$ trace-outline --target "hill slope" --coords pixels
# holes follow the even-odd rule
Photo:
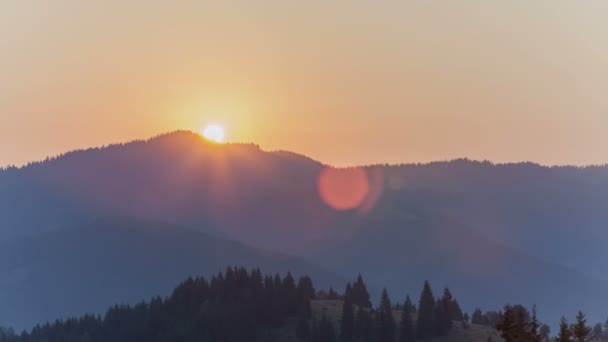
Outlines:
[[[113,303],[132,303],[152,297],[169,293],[175,284],[191,275],[209,275],[223,270],[229,265],[262,268],[272,273],[291,271],[295,274],[312,274],[321,286],[342,286],[346,283],[340,278],[332,274],[299,259],[248,247],[239,243],[212,237],[193,230],[184,229],[174,225],[122,218],[96,220],[90,224],[43,234],[33,238],[22,239],[0,245],[0,320],[3,326],[28,327],[36,323],[92,312],[100,313]]]
[[[474,304],[493,309],[507,301],[538,305],[544,319],[554,321],[560,314],[571,314],[575,306],[588,312],[592,321],[604,319],[606,306],[603,289],[608,272],[608,251],[604,246],[608,238],[608,167],[573,168],[569,167],[549,168],[531,164],[496,165],[462,160],[421,165],[379,166],[363,168],[369,187],[364,208],[337,212],[323,202],[318,191],[318,179],[325,166],[308,158],[286,152],[264,152],[256,146],[239,144],[215,145],[190,132],[176,132],[148,140],[70,153],[58,158],[19,169],[0,170],[0,237],[9,242],[19,236],[33,236],[67,226],[85,224],[95,217],[130,216],[173,223],[242,242],[259,248],[297,255],[345,274],[363,272],[372,288],[388,284],[392,293],[414,291],[420,285],[411,283],[429,277],[435,286],[450,284],[467,309]]]

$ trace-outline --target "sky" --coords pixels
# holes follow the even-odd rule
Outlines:
[[[463,157],[500,162],[532,161],[544,164],[600,164],[608,161],[608,1],[373,1],[142,1],[52,1],[0,0],[0,165],[19,165],[70,150],[148,137],[179,129],[198,131],[210,121],[224,126],[229,141],[258,143],[265,150],[290,150],[338,166],[377,163],[425,162]]]

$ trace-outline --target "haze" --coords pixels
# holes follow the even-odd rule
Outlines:
[[[417,2],[325,1],[205,2],[152,2],[143,7],[140,2],[2,1],[0,5],[0,165],[21,164],[72,149],[146,137],[175,129],[198,130],[209,122],[219,122],[227,129],[227,140],[254,142],[269,150],[282,149],[296,151],[330,164],[341,165],[430,161],[463,157],[501,162],[529,160],[546,164],[595,164],[608,162],[608,134],[608,62],[608,3],[601,1]]]

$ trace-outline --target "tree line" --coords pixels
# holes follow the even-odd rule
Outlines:
[[[176,287],[168,298],[159,297],[134,305],[115,305],[109,308],[104,315],[88,315],[45,323],[16,335],[11,329],[0,328],[0,342],[184,342],[217,341],[230,342],[270,340],[275,332],[283,330],[291,331],[299,342],[416,342],[448,335],[456,321],[465,329],[469,327],[469,316],[464,313],[448,288],[444,289],[440,297],[435,297],[428,281],[425,281],[417,305],[406,295],[402,304],[393,305],[387,290],[383,290],[378,306],[373,306],[367,287],[361,275],[353,282],[347,284],[344,292],[339,293],[332,288],[316,291],[311,278],[305,275],[296,281],[289,271],[286,275],[263,275],[258,268],[248,271],[243,268],[228,267],[225,271],[215,274],[208,280],[203,277],[190,277]],[[550,342],[550,328],[538,320],[535,307],[530,311],[522,305],[506,305],[502,310],[483,312],[476,308],[470,319],[471,324],[494,327],[505,342]],[[579,312],[574,323],[570,324],[563,317],[555,342],[608,341],[608,322],[590,328],[583,313]],[[340,317],[330,317],[326,311],[313,313],[311,304],[313,300],[339,301],[341,309]]]

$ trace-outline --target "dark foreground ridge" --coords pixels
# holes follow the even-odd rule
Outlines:
[[[535,308],[530,312],[521,305],[508,305],[501,311],[484,314],[476,310],[470,323],[468,314],[463,312],[449,289],[445,288],[441,297],[435,298],[429,283],[425,282],[417,305],[413,304],[408,294],[402,303],[393,305],[385,289],[378,306],[373,306],[363,278],[359,275],[355,282],[347,284],[345,291],[339,295],[333,288],[316,291],[310,276],[301,276],[297,282],[289,271],[286,275],[263,275],[258,267],[249,272],[243,267],[235,268],[228,267],[225,272],[214,275],[208,280],[202,277],[189,278],[177,286],[168,298],[155,297],[148,301],[133,305],[115,305],[108,309],[104,316],[88,315],[39,325],[18,335],[11,329],[0,328],[0,342],[128,342],[137,341],[160,342],[221,341],[232,342],[255,341],[346,342],[355,341],[383,342],[446,341],[492,341],[543,342],[549,339],[549,328],[538,321]],[[558,337],[568,336],[575,341],[588,341],[592,338],[603,338],[602,328],[593,330],[587,326],[584,315],[579,313],[576,323],[570,326],[563,320]]]

